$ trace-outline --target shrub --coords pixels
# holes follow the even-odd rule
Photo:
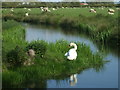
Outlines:
[[[18,66],[23,65],[24,61],[27,60],[27,55],[25,51],[26,50],[21,47],[17,46],[16,45],[15,49],[12,50],[8,52],[7,56],[7,60],[9,64],[10,62],[10,65],[14,66]]]
[[[46,47],[46,43],[43,41],[38,42],[40,41],[34,41],[30,43],[29,43],[27,47],[26,48],[27,52],[29,49],[33,49],[35,52],[35,54],[41,57],[43,56],[41,55],[44,55],[47,49]]]

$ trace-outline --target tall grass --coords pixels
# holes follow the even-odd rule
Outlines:
[[[26,42],[24,42],[25,38],[25,29],[18,23],[14,21],[9,21],[9,20],[6,22],[3,21],[2,26],[3,24],[3,30],[2,37],[3,35],[2,40],[2,58],[3,62],[6,61],[6,54],[17,46],[21,45],[20,46],[22,47],[26,45]]]

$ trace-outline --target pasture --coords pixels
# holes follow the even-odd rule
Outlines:
[[[51,11],[51,13],[59,15],[61,15],[69,17],[75,17],[76,18],[80,16],[78,15],[82,15],[87,17],[92,16],[96,16],[94,15],[99,14],[108,15],[108,11],[109,7],[108,8],[104,8],[102,9],[101,7],[95,8],[92,9],[96,9],[97,13],[91,13],[88,11],[92,8],[85,7],[87,8],[59,8],[55,10],[51,9],[53,8],[49,8]],[[16,15],[21,15],[25,13],[26,12],[27,12],[31,15],[40,15],[42,12],[40,8],[25,8],[27,9],[23,8],[14,8],[13,14],[14,13]],[[6,8],[8,9],[3,8],[3,13],[1,14],[10,14],[11,12],[11,8]],[[112,8],[115,10],[115,14],[113,15],[111,15],[109,16],[116,17],[117,19],[119,10],[114,7]],[[31,11],[27,10],[30,9],[31,9]]]

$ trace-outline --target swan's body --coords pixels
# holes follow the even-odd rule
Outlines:
[[[78,46],[74,43],[70,43],[69,47],[70,46],[74,46],[74,48],[70,49],[66,54],[65,52],[65,56],[67,56],[67,59],[70,60],[76,60],[77,56],[77,51],[76,53],[77,47]]]

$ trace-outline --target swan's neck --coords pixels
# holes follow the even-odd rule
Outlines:
[[[75,50],[77,50],[77,45],[75,44],[73,45]]]

